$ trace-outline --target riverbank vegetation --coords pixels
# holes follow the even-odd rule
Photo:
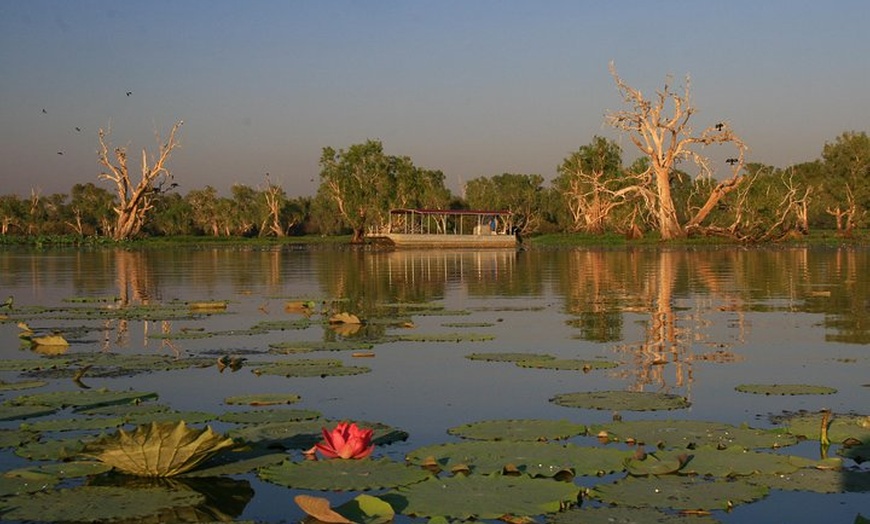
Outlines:
[[[99,132],[99,181],[108,183],[110,190],[87,181],[75,184],[69,194],[42,195],[35,187],[29,197],[0,194],[0,244],[55,244],[92,245],[133,240],[179,237],[196,241],[238,238],[302,239],[306,242],[322,242],[325,237],[362,244],[367,231],[385,226],[392,208],[477,209],[511,211],[514,229],[524,238],[542,237],[541,243],[609,243],[627,239],[644,242],[722,239],[746,244],[810,238],[813,232],[832,231],[837,238],[854,238],[867,227],[870,208],[870,139],[865,132],[847,131],[822,146],[819,159],[782,168],[745,160],[746,146],[726,119],[711,121],[696,133],[688,79],[678,90],[668,82],[649,99],[610,69],[625,107],[606,115],[606,122],[626,136],[640,156],[626,165],[623,148],[613,140],[597,136],[558,163],[555,177],[547,184],[542,174],[506,173],[469,179],[458,196],[450,193],[443,172],[416,166],[411,158],[387,154],[381,141],[371,140],[342,149],[324,146],[320,162],[320,185],[315,196],[293,196],[266,177],[262,186],[233,185],[227,196],[211,186],[179,192],[184,175],[169,171],[170,155],[178,144],[182,121],[175,123],[165,140],[158,139],[157,155],[142,151],[141,174],[127,168],[127,147],[112,147],[105,132]]]

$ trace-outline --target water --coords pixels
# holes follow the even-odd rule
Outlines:
[[[378,421],[409,432],[409,440],[376,451],[398,460],[416,447],[455,440],[446,429],[474,421],[509,418],[567,419],[586,424],[609,422],[612,412],[564,408],[548,401],[557,394],[576,391],[617,390],[668,392],[688,397],[690,408],[668,412],[621,413],[623,419],[677,418],[771,427],[770,415],[802,410],[870,414],[870,251],[859,248],[748,248],[640,249],[525,251],[382,252],[332,248],[110,250],[98,251],[0,252],[0,299],[14,294],[16,307],[70,305],[70,298],[112,297],[114,307],[187,301],[229,300],[227,313],[202,319],[166,322],[98,321],[71,342],[70,352],[162,353],[184,355],[263,352],[273,343],[341,338],[320,323],[304,330],[277,330],[255,335],[226,335],[228,330],[244,331],[259,322],[299,318],[283,309],[288,300],[315,300],[372,320],[388,315],[407,317],[413,328],[382,328],[373,322],[355,336],[387,333],[488,335],[492,340],[449,342],[392,342],[375,345],[376,358],[354,359],[349,352],[313,353],[304,357],[329,357],[372,368],[366,375],[317,379],[256,376],[246,370],[219,374],[215,368],[85,380],[89,386],[159,392],[161,401],[181,410],[225,411],[224,397],[248,393],[291,392],[303,396],[298,408],[318,410],[325,418]],[[795,521],[853,522],[859,512],[870,515],[866,494],[815,495],[774,492],[768,499],[713,515],[722,522]],[[615,369],[587,373],[520,368],[508,363],[482,363],[464,358],[472,352],[542,352],[561,358],[605,358],[621,364]],[[295,522],[302,517],[287,489],[261,482],[253,475],[246,477],[256,494],[237,518],[273,522]],[[815,384],[837,388],[834,395],[762,396],[735,392],[737,384]],[[19,349],[15,323],[0,323],[0,358],[38,358],[30,351]],[[152,336],[162,332],[178,333],[189,328],[226,333],[221,337],[169,340]],[[49,319],[31,322],[36,330],[68,329],[83,322]],[[413,304],[443,307],[442,314],[414,315]],[[786,451],[817,458],[817,446]],[[251,354],[247,365],[276,356]],[[56,381],[49,388],[70,389],[69,381]],[[22,462],[7,452],[7,469]],[[15,380],[16,373],[2,372],[0,380]],[[20,394],[6,391],[3,400]]]

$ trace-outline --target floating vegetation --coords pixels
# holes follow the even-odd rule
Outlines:
[[[370,343],[351,340],[341,340],[337,341],[288,341],[269,344],[269,353],[280,354],[295,354],[312,352],[317,351],[325,351],[366,350],[371,349],[375,346]]]
[[[775,422],[783,424],[788,432],[796,436],[813,440],[821,440],[821,427],[822,423],[826,424],[827,437],[833,442],[843,442],[851,439],[855,439],[864,443],[870,443],[870,416],[854,414],[833,414],[801,412],[786,415],[775,418]]]
[[[536,353],[508,352],[491,352],[489,353],[471,353],[465,357],[471,360],[479,360],[497,362],[516,362],[526,360],[537,360],[535,361],[552,360],[556,358],[552,355]]]
[[[333,315],[329,317],[328,322],[330,324],[362,324],[362,322],[358,316],[350,313],[344,312],[333,314]]]
[[[685,409],[690,406],[690,402],[684,397],[672,394],[648,392],[618,391],[597,391],[593,392],[582,392],[559,394],[550,400],[559,406],[601,410],[647,411]]]
[[[0,410],[0,421],[4,421],[33,418],[51,414],[59,410],[59,408],[49,406],[37,405],[11,405],[6,402]]]
[[[696,476],[682,476],[669,475],[657,477],[627,477],[611,484],[598,484],[588,492],[591,496],[605,503],[637,507],[670,508],[680,510],[727,510],[733,505],[751,502],[765,497],[770,489],[766,486],[756,485],[741,479],[734,480],[714,479]]]
[[[495,340],[495,336],[492,335],[480,334],[444,333],[446,334],[418,335],[392,335],[388,337],[388,341],[399,342],[480,342]]]
[[[27,359],[4,359],[0,360],[0,371],[36,371],[50,369],[62,368],[67,366],[71,363],[68,357],[59,358],[57,357],[45,357],[47,358]]]
[[[94,296],[90,297],[69,297],[62,299],[63,302],[81,304],[104,303],[114,303],[120,301],[120,297],[114,296]]]
[[[243,405],[260,406],[284,404],[292,404],[300,401],[301,397],[297,394],[285,393],[268,393],[264,394],[256,394],[233,396],[225,398],[224,403],[231,405]]]
[[[322,415],[318,412],[313,410],[289,409],[267,409],[263,410],[232,412],[225,413],[217,417],[219,421],[244,425],[251,424],[255,424],[279,422],[288,422],[317,419]]]
[[[42,378],[72,378],[85,373],[91,377],[116,377],[161,371],[167,371],[209,367],[215,364],[215,360],[204,357],[188,357],[180,358],[168,355],[146,354],[125,354],[100,352],[69,355],[64,359],[64,365],[33,369],[27,371],[27,376]]]
[[[16,477],[36,481],[49,479],[54,481],[95,475],[112,470],[111,466],[99,462],[89,461],[69,461],[67,462],[37,465],[29,467],[20,468],[4,472],[2,477]]]
[[[457,328],[482,328],[491,327],[496,325],[495,323],[487,322],[450,322],[446,323],[441,324],[442,327]]]
[[[630,456],[631,452],[610,448],[590,447],[565,444],[519,441],[463,441],[461,442],[433,445],[416,449],[407,455],[406,460],[417,465],[451,471],[460,470],[469,470],[475,474],[500,473],[506,469],[531,476],[552,477],[572,477],[576,475],[597,475],[622,471],[624,460]]]
[[[221,450],[233,447],[235,443],[232,439],[224,437],[212,431],[210,427],[203,429],[194,429],[187,426],[182,420],[177,423],[153,423],[139,426],[132,432],[120,430],[115,434],[87,444],[82,450],[83,454],[97,459],[119,470],[132,475],[151,477],[168,477],[180,474],[192,469]]]
[[[228,301],[217,300],[212,301],[206,301],[188,302],[187,304],[190,310],[194,312],[208,312],[225,311],[228,305]]]
[[[16,397],[5,402],[6,406],[40,406],[56,410],[71,407],[78,411],[102,406],[122,404],[134,404],[147,400],[157,398],[157,394],[128,391],[113,391],[106,389],[96,389],[84,391],[60,391]]]
[[[333,421],[322,419],[293,422],[283,422],[252,425],[241,428],[229,430],[228,435],[235,439],[239,439],[256,446],[272,449],[292,449],[307,450],[323,439],[322,428],[334,425]],[[357,422],[359,428],[370,429],[374,432],[371,443],[377,446],[383,446],[408,439],[408,433],[380,423],[364,422]]]
[[[742,384],[735,387],[737,392],[765,395],[825,395],[837,393],[837,389],[825,386],[794,384]]]
[[[550,479],[534,479],[524,476],[482,475],[461,475],[448,478],[431,479],[397,489],[379,497],[389,502],[395,499],[394,506],[402,507],[403,514],[419,517],[440,517],[465,520],[480,519],[499,519],[509,515],[513,518],[530,517],[546,513],[554,513],[579,502],[580,488],[569,482],[561,482]]]
[[[586,505],[579,508],[574,508],[567,511],[558,513],[547,519],[547,524],[575,524],[579,523],[588,524],[643,523],[670,524],[716,524],[720,521],[702,512],[694,512],[690,514],[683,514],[667,513],[654,508],[636,508],[620,506],[593,507]]]
[[[616,368],[619,364],[605,360],[562,359],[549,358],[538,360],[519,360],[514,363],[520,367],[527,368],[580,371],[587,372],[592,370]]]
[[[362,491],[398,487],[420,482],[431,476],[429,472],[387,459],[364,459],[360,460],[312,460],[300,462],[286,461],[278,465],[263,468],[258,471],[258,476],[266,481],[296,489],[306,489],[328,491]]]
[[[778,448],[793,445],[798,441],[795,436],[783,430],[772,430],[756,429],[745,426],[736,426],[724,423],[687,420],[639,420],[635,421],[624,421],[595,426],[589,430],[593,433],[602,431],[607,433],[611,439],[629,442],[647,443],[659,447],[677,449],[692,449],[703,446],[720,447],[737,447],[743,449]]]
[[[190,507],[205,503],[205,496],[191,489],[181,490],[176,486],[168,487],[154,487],[131,489],[123,487],[99,486],[82,486],[74,488],[18,495],[4,499],[4,519],[27,521],[52,522],[94,522],[127,519],[131,520],[153,516],[162,510],[175,507]]]
[[[45,386],[47,382],[40,380],[32,380],[13,382],[7,382],[0,380],[0,392],[7,391],[12,391],[28,389],[33,389]]]
[[[333,511],[328,499],[306,495],[298,495],[294,497],[294,501],[303,511],[317,522],[324,522],[334,524],[352,524],[356,523],[371,524],[387,524],[394,521],[395,511],[388,503],[376,497],[365,494],[361,494],[338,507]]]
[[[801,468],[808,467],[815,465],[816,461],[800,457],[734,448],[718,449],[709,447],[693,449],[691,462],[686,466],[684,472],[725,478],[741,477],[757,474],[785,474],[794,472]]]
[[[476,422],[447,429],[447,433],[469,439],[497,441],[501,440],[512,441],[539,441],[562,440],[587,433],[587,426],[563,420],[519,419],[512,420],[495,420]]]
[[[789,473],[772,475],[763,475],[747,478],[748,482],[766,486],[772,489],[791,491],[802,491],[820,493],[870,492],[870,473],[865,472],[845,470],[837,468],[802,468]]]
[[[316,324],[314,322],[306,318],[303,319],[287,320],[261,321],[250,328],[251,332],[279,331],[292,330],[304,330]]]
[[[328,376],[344,376],[361,374],[370,372],[371,368],[360,366],[345,366],[340,360],[330,359],[300,359],[292,361],[261,363],[251,371],[257,375],[275,375],[289,377],[317,377],[324,378]]]

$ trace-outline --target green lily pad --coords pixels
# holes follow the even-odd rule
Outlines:
[[[260,375],[264,374],[291,377],[319,377],[324,378],[328,376],[347,376],[371,372],[371,368],[360,366],[344,366],[340,360],[330,359],[300,359],[292,361],[265,363],[252,369],[253,373]]]
[[[553,477],[569,471],[574,475],[596,475],[622,471],[624,461],[631,453],[613,448],[586,447],[569,444],[513,441],[464,441],[455,443],[440,444],[418,448],[407,455],[406,460],[417,465],[430,465],[433,461],[442,469],[453,469],[459,467],[466,467],[477,473],[485,474],[499,472],[510,466],[520,472],[533,476]]]
[[[605,503],[635,507],[651,507],[664,509],[669,508],[677,510],[725,510],[731,506],[763,499],[769,492],[769,488],[752,484],[744,480],[733,480],[711,479],[695,476],[682,476],[669,475],[658,477],[627,477],[611,484],[598,484],[588,492],[591,496]]]
[[[664,475],[674,474],[680,471],[692,457],[685,453],[669,452],[655,451],[657,452],[645,453],[626,459],[625,463],[625,467],[629,474],[633,476]]]
[[[548,513],[553,513],[578,502],[580,488],[572,483],[556,481],[551,479],[534,479],[524,476],[474,475],[456,476],[448,478],[434,478],[395,490],[379,497],[388,502],[401,513],[416,517],[442,517],[456,519],[495,519],[508,515],[515,517],[528,517]]]
[[[146,412],[136,414],[128,418],[127,424],[138,425],[149,424],[153,422],[160,423],[176,423],[183,421],[192,424],[199,424],[209,422],[215,420],[217,416],[212,413],[196,411],[157,411],[148,413]]]
[[[289,457],[285,452],[262,454],[258,455],[237,451],[228,451],[217,456],[204,463],[201,467],[180,475],[185,478],[201,477],[210,478],[245,474],[263,467],[279,464]]]
[[[517,366],[525,368],[533,368],[542,369],[588,371],[599,369],[608,369],[618,367],[616,363],[604,360],[563,359],[545,359],[541,360],[521,360],[516,362]]]
[[[441,327],[460,328],[473,328],[492,327],[496,325],[495,323],[487,322],[450,322],[446,323],[442,323]]]
[[[25,381],[11,382],[6,382],[0,381],[0,391],[13,391],[27,389],[32,389],[41,387],[45,386],[47,382],[40,380],[29,380]]]
[[[555,359],[555,357],[551,355],[536,353],[508,352],[490,352],[488,353],[473,353],[466,355],[466,359],[499,362],[516,362],[524,360],[533,360],[540,361],[550,359]]]
[[[139,416],[143,416],[170,411],[172,409],[167,405],[149,401],[135,404],[121,404],[102,406],[92,408],[78,409],[76,412],[83,415],[113,417],[121,416],[128,420]]]
[[[855,492],[870,492],[870,472],[833,469],[803,468],[787,474],[754,476],[748,481],[775,489],[791,491],[804,491],[827,494],[832,493]]]
[[[232,405],[244,405],[259,406],[297,403],[302,399],[298,394],[280,393],[268,393],[266,394],[257,394],[233,396],[225,398],[224,403]]]
[[[58,368],[62,368],[69,365],[69,360],[65,358],[50,357],[52,358],[26,359],[0,359],[0,371],[32,371],[44,369]]]
[[[0,429],[0,448],[18,447],[24,444],[24,443],[34,441],[39,435],[30,430],[18,428],[20,429]]]
[[[559,394],[550,400],[560,406],[601,410],[632,411],[650,411],[684,409],[690,406],[690,402],[684,397],[676,395],[663,393],[623,391],[596,391],[592,392],[582,392]]]
[[[824,395],[837,393],[837,389],[825,386],[797,384],[742,384],[735,387],[735,391],[746,393],[766,395]]]
[[[718,477],[725,477],[746,476],[756,474],[783,474],[790,473],[814,463],[812,460],[801,457],[792,456],[740,449],[735,447],[720,450],[710,447],[703,447],[692,451],[692,460],[683,471],[688,472]]]
[[[870,444],[870,416],[851,414],[834,414],[828,415],[828,439],[833,442],[842,442],[847,439],[852,438]],[[821,424],[825,416],[823,413],[801,413],[778,418],[778,422],[782,423],[791,434],[813,440],[821,440]]]
[[[286,461],[278,465],[261,468],[257,475],[264,480],[295,489],[346,491],[362,491],[403,486],[422,481],[432,475],[428,471],[385,459],[374,460],[370,459],[350,460],[334,459],[330,460],[312,460],[300,462]]]
[[[523,419],[521,420],[496,420],[476,422],[448,429],[448,433],[465,438],[477,440],[537,441],[558,440],[566,439],[574,436],[586,434],[587,429],[585,425],[578,424],[563,420],[543,420]]]
[[[111,466],[99,462],[91,461],[70,461],[60,463],[46,464],[16,469],[4,472],[2,476],[9,477],[17,477],[37,481],[43,479],[52,479],[57,480],[95,475],[106,472],[112,469]]]
[[[31,460],[42,460],[63,461],[75,458],[83,449],[85,444],[81,439],[75,438],[68,438],[66,439],[53,439],[42,441],[29,442],[22,445],[15,449],[15,454],[21,457],[27,458]]]
[[[795,444],[797,440],[794,436],[782,430],[766,430],[715,422],[684,420],[640,420],[636,421],[620,421],[591,427],[590,433],[605,431],[613,438],[623,441],[633,440],[639,442],[660,447],[683,449],[703,446],[724,447],[738,446],[745,449],[778,448]]]
[[[35,479],[20,477],[6,476],[4,475],[0,477],[0,497],[30,494],[52,488],[60,481],[57,479]],[[0,508],[5,508],[5,504],[0,504]]]
[[[128,391],[112,391],[105,389],[97,389],[84,391],[60,391],[16,397],[4,403],[13,406],[47,406],[57,409],[72,407],[78,410],[108,405],[125,404],[132,404],[151,399],[157,398],[157,393],[144,393]]]
[[[79,418],[58,418],[47,420],[42,420],[21,425],[21,429],[44,432],[83,431],[116,428],[125,424],[127,419],[120,417],[83,417]]]
[[[571,509],[565,512],[561,512],[547,519],[547,524],[636,524],[640,523],[655,524],[718,524],[718,520],[710,516],[702,515],[683,515],[663,512],[654,508],[634,508],[621,506],[593,507],[585,506],[579,508]]]
[[[164,488],[149,488],[129,489],[120,487],[98,486],[84,486],[75,488],[13,496],[5,499],[4,519],[47,522],[92,522],[150,517],[165,508],[195,506],[206,501],[204,496],[192,490],[183,490]]]
[[[318,419],[321,415],[319,412],[311,410],[293,409],[270,409],[266,410],[259,410],[223,413],[217,419],[224,422],[240,424],[256,424],[278,422],[287,422]]]
[[[332,351],[365,350],[372,349],[375,345],[368,343],[351,340],[342,340],[338,341],[288,341],[270,344],[270,353],[283,354],[290,354],[305,353],[317,351]]]
[[[33,418],[51,414],[59,410],[53,407],[38,405],[20,405],[20,406],[4,404],[0,406],[0,421],[6,421]]]
[[[445,333],[446,334],[417,335],[401,334],[388,337],[390,341],[407,342],[470,342],[481,342],[495,340],[495,335],[468,333]]]

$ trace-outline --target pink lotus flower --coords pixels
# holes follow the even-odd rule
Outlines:
[[[371,442],[373,430],[369,429],[360,429],[355,423],[341,422],[331,432],[324,428],[322,430],[324,441],[314,446],[325,458],[360,459],[367,457],[372,453],[374,446]]]

